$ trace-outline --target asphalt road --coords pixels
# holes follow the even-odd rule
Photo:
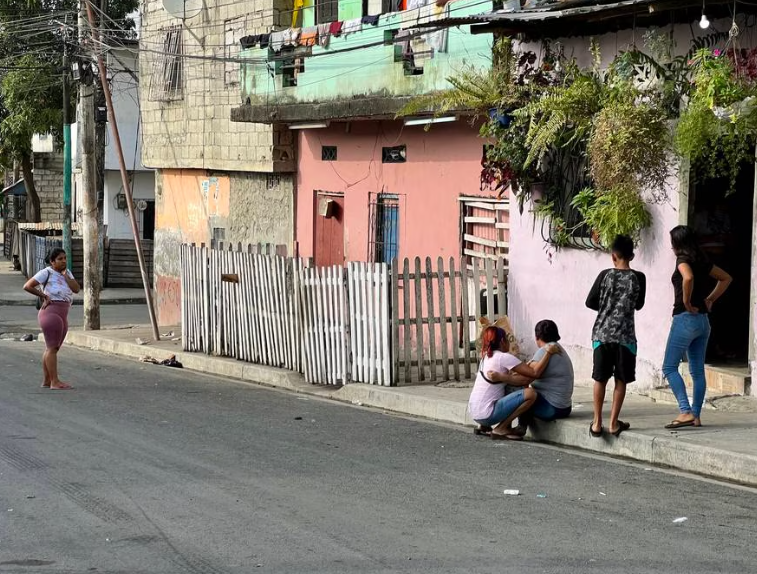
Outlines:
[[[536,445],[492,442],[457,429],[189,373],[65,348],[62,354],[62,375],[78,387],[75,391],[40,390],[39,343],[0,342],[0,573],[173,573],[218,574],[261,572],[288,573],[546,573],[651,574],[736,573],[756,571],[757,493]],[[520,496],[504,496],[503,489],[520,489]]]
[[[37,321],[37,309],[33,306],[0,306],[0,333],[39,333],[40,331]],[[149,317],[146,304],[126,304],[122,305],[101,305],[101,324],[103,328],[110,326],[120,326],[134,324],[149,324]],[[69,324],[72,329],[83,325],[83,305],[76,305],[71,308],[69,316]]]

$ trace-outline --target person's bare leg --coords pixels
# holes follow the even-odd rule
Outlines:
[[[49,372],[47,364],[47,356],[48,352],[46,348],[42,358],[43,374],[43,382],[42,387],[45,388],[50,387],[50,383],[51,381]]]
[[[611,408],[610,427],[610,433],[613,433],[617,431],[619,427],[618,423],[620,412],[622,408],[626,394],[626,383],[621,381],[615,380],[615,386]]]
[[[533,405],[537,397],[536,392],[532,389],[529,388],[524,391],[524,402],[506,419],[493,428],[492,434],[503,435],[512,434],[511,426],[513,421],[521,414],[528,411]]]
[[[51,381],[50,388],[54,390],[66,390],[72,388],[71,385],[61,381],[58,376],[57,361],[57,357],[58,349],[48,349],[47,354],[47,366]]]
[[[592,431],[597,432],[601,432],[603,420],[602,416],[602,412],[606,391],[606,382],[602,383],[595,380],[593,390],[593,421],[591,427]]]

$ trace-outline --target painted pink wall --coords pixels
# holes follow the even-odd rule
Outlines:
[[[302,256],[313,256],[313,231],[314,191],[345,192],[345,255],[348,261],[365,261],[368,254],[369,192],[400,195],[400,220],[399,257],[431,256],[458,257],[460,248],[459,235],[459,203],[457,199],[460,195],[487,195],[478,191],[484,141],[478,137],[478,129],[470,126],[466,121],[433,125],[427,133],[422,126],[405,127],[401,121],[336,123],[327,128],[299,131],[298,170],[297,239]],[[382,147],[407,145],[407,162],[403,164],[382,164]],[[321,161],[321,147],[325,145],[338,147],[338,162]]]
[[[528,203],[521,216],[516,209],[511,210],[510,272],[508,279],[508,308],[513,327],[524,351],[532,352],[535,346],[532,337],[534,325],[541,319],[553,319],[557,324],[564,344],[568,350],[574,363],[577,384],[591,384],[591,331],[596,314],[585,306],[585,299],[597,275],[603,269],[613,265],[607,253],[564,249],[560,250],[549,259],[539,229],[539,221],[534,234],[533,217]],[[669,189],[670,203],[650,206],[654,225],[644,234],[632,266],[646,274],[648,287],[645,307],[636,315],[636,329],[639,347],[636,390],[648,389],[663,384],[661,366],[672,314],[673,296],[670,279],[676,262],[669,246],[669,230],[679,224],[677,182],[671,182],[675,189]]]

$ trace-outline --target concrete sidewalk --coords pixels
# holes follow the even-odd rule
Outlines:
[[[704,427],[668,431],[662,427],[674,418],[677,411],[674,405],[658,403],[647,397],[628,395],[623,411],[623,419],[631,423],[632,429],[618,437],[606,436],[600,439],[589,437],[589,426],[591,419],[591,388],[577,387],[574,396],[574,414],[568,419],[551,423],[542,423],[532,430],[532,439],[673,468],[706,476],[757,486],[757,415],[753,398],[732,397],[727,404],[728,411],[708,408],[703,417]],[[171,340],[174,335],[158,343],[137,344],[137,340],[151,341],[150,330],[146,325],[134,328],[94,332],[69,331],[67,342],[75,346],[137,359],[146,356],[161,360],[173,355],[187,368],[197,371],[379,409],[461,425],[473,425],[467,413],[468,388],[446,388],[430,385],[388,388],[357,384],[335,387],[308,385],[299,373],[194,353],[182,353],[180,341]],[[180,328],[164,329],[163,332],[173,331],[179,336]]]
[[[35,306],[35,298],[23,291],[23,286],[26,280],[20,271],[13,270],[11,263],[3,259],[0,263],[0,306]],[[140,288],[135,289],[129,288],[108,288],[101,291],[101,304],[106,305],[137,304],[146,304],[146,298],[144,290]],[[74,305],[83,305],[83,293],[74,296]]]

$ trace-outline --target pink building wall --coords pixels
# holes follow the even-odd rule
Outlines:
[[[510,273],[508,279],[508,309],[513,328],[524,352],[534,352],[533,327],[540,319],[553,319],[557,324],[564,344],[574,363],[577,384],[591,384],[592,359],[591,332],[596,313],[585,307],[586,297],[598,273],[612,264],[609,253],[563,248],[549,258],[537,224],[535,234],[530,204],[520,216],[517,209],[511,209]],[[683,221],[679,217],[677,180],[669,191],[670,201],[666,204],[649,206],[654,220],[652,227],[645,232],[637,248],[633,267],[645,273],[647,278],[646,306],[636,314],[636,330],[638,342],[637,381],[633,390],[645,390],[664,384],[661,367],[672,314],[673,298],[671,278],[675,265],[675,258],[670,248],[668,231]]]
[[[301,256],[313,257],[314,191],[343,192],[345,197],[345,256],[347,260],[364,261],[368,255],[369,231],[369,192],[400,195],[399,226],[399,257],[460,257],[459,231],[460,209],[458,199],[460,195],[488,195],[478,190],[484,141],[478,137],[478,130],[464,120],[451,123],[435,124],[426,132],[423,126],[405,127],[402,122],[388,121],[383,122],[371,121],[332,124],[329,128],[300,130],[298,142],[297,239]],[[400,164],[382,164],[382,147],[407,145],[407,162]],[[325,162],[321,160],[321,146],[337,146],[337,162]]]

